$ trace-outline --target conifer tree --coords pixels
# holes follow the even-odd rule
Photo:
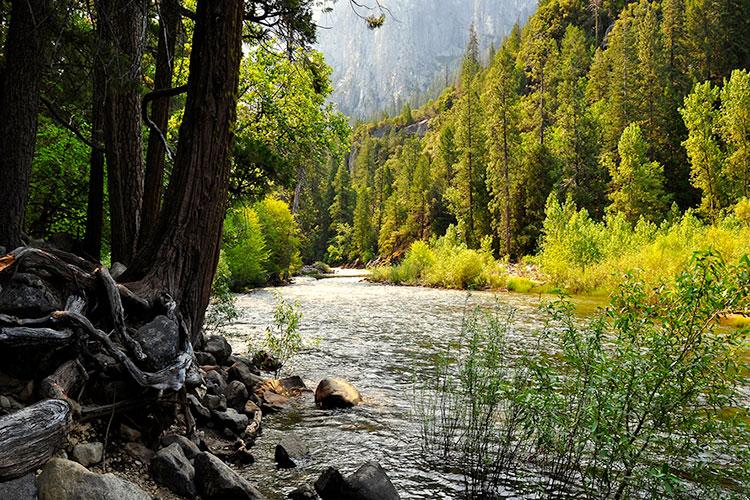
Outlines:
[[[353,231],[353,235],[355,250],[359,258],[365,261],[371,260],[375,254],[375,248],[374,233],[372,225],[372,212],[370,190],[367,186],[361,186],[357,192],[356,199],[356,204],[354,212]]]

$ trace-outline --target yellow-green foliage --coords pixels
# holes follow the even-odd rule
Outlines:
[[[681,216],[674,210],[660,226],[641,219],[634,227],[619,215],[607,217],[603,222],[593,221],[585,210],[579,210],[570,202],[561,205],[553,196],[549,197],[540,254],[534,259],[554,284],[571,292],[590,292],[598,289],[613,290],[626,273],[634,273],[649,284],[663,282],[682,271],[696,251],[712,249],[718,252],[729,262],[737,261],[742,255],[750,254],[750,226],[741,220],[744,208],[739,203],[735,213],[714,224],[705,224],[691,210]]]
[[[481,250],[468,249],[460,240],[455,228],[451,227],[443,237],[426,242],[418,240],[412,244],[401,263],[391,267],[379,267],[372,270],[371,278],[376,281],[385,281],[397,284],[403,284],[458,289],[499,288],[505,286],[508,274],[504,265],[493,257],[486,243]]]

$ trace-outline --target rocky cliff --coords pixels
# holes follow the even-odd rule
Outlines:
[[[332,97],[341,111],[353,118],[369,118],[384,110],[397,110],[406,102],[415,102],[431,88],[442,89],[452,80],[464,52],[471,23],[475,24],[483,52],[487,52],[492,44],[498,45],[516,22],[523,23],[536,7],[536,0],[380,0],[389,10],[384,25],[380,29],[370,30],[361,17],[377,12],[359,8],[356,13],[348,0],[338,0],[330,13],[320,14],[318,22],[320,26],[317,48],[323,52],[328,62],[334,69],[333,78],[335,90]]]

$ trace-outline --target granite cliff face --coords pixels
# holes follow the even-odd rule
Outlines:
[[[346,0],[340,0],[335,3],[332,13],[320,14],[317,49],[323,52],[328,62],[334,69],[333,78],[335,91],[332,97],[341,111],[353,118],[369,118],[381,111],[399,109],[404,102],[413,101],[422,95],[431,87],[441,89],[451,80],[464,52],[471,23],[475,23],[483,53],[487,52],[492,43],[498,45],[516,22],[523,23],[536,7],[536,0],[380,0],[390,11],[383,26],[371,31]],[[358,13],[366,16],[374,11],[359,8]]]

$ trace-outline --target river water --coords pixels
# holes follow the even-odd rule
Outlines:
[[[299,301],[302,314],[301,333],[311,347],[293,359],[284,370],[285,374],[300,374],[313,391],[320,379],[330,376],[341,377],[353,383],[362,393],[365,404],[347,411],[326,411],[315,408],[313,394],[309,392],[293,402],[291,409],[280,414],[264,416],[264,430],[254,449],[257,462],[242,472],[272,498],[284,498],[291,489],[306,482],[313,482],[326,467],[335,466],[345,473],[353,472],[362,463],[373,460],[382,464],[404,499],[458,498],[463,490],[462,478],[438,471],[420,457],[420,424],[412,409],[414,383],[431,370],[433,356],[459,337],[463,315],[469,306],[509,307],[515,310],[514,329],[509,334],[512,343],[520,346],[534,342],[535,332],[541,327],[544,315],[539,309],[541,298],[531,295],[456,291],[382,285],[367,282],[360,277],[344,276],[319,280],[299,277],[292,285],[275,289],[261,289],[237,297],[242,316],[228,333],[235,351],[245,352],[248,342],[259,337],[272,320],[275,306],[274,293],[280,293],[286,300]],[[274,447],[285,432],[292,432],[307,443],[311,451],[310,458],[295,470],[277,470],[273,460]]]

